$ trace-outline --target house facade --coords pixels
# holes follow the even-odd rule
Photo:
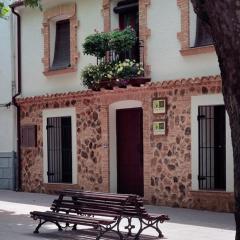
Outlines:
[[[51,192],[66,188],[76,188],[86,190],[127,193],[135,193],[143,196],[146,201],[152,204],[222,211],[233,211],[233,160],[228,117],[224,107],[220,74],[217,57],[209,35],[194,13],[189,0],[141,0],[137,1],[105,0],[50,1],[42,0],[43,11],[24,7],[19,1],[12,7],[19,13],[21,20],[21,79],[22,89],[17,101],[20,111],[21,147],[20,165],[22,190],[34,192]],[[112,90],[103,89],[99,92],[86,89],[83,85],[80,76],[82,68],[90,63],[97,63],[94,58],[83,54],[82,44],[89,34],[123,28],[128,25],[134,26],[143,45],[140,50],[140,61],[144,62],[145,76],[151,78],[150,82],[139,87],[129,86],[124,89],[116,87]]]

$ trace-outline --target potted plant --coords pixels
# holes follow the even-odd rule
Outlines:
[[[89,35],[85,40],[85,41],[83,44],[83,52],[84,54],[94,56],[100,59],[104,58],[106,54],[106,52],[110,50],[109,48],[110,34],[109,32],[100,32],[102,33],[97,32],[97,33]]]
[[[98,65],[96,65],[90,64],[83,69],[81,73],[81,77],[83,81],[83,85],[86,86],[91,89],[97,91],[99,91],[101,87],[104,87],[108,89],[112,89],[113,87],[113,79],[112,68],[111,64],[108,64],[103,62]]]
[[[128,27],[122,31],[116,30],[111,32],[109,38],[109,49],[114,52],[118,57],[118,59],[121,54],[121,53],[125,53],[131,50],[136,43],[137,39],[136,33],[135,30],[130,27]]]
[[[126,87],[133,77],[142,76],[144,72],[144,70],[141,64],[135,62],[137,61],[133,60],[125,59],[127,60],[117,62],[114,66],[114,76],[119,87]]]

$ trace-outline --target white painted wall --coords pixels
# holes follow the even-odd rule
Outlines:
[[[178,8],[176,0],[151,0],[151,4],[148,11],[148,26],[151,30],[151,35],[148,41],[148,58],[147,60],[151,67],[151,74],[152,80],[157,81],[176,79],[210,75],[215,75],[220,73],[217,58],[215,53],[200,54],[191,56],[182,56],[179,51],[181,48],[179,40],[177,38],[177,32],[181,32],[181,22],[180,9]]]
[[[37,9],[26,8],[21,10],[22,22],[22,52],[24,53],[22,56],[22,74],[23,82],[22,96],[30,96],[55,93],[61,92],[76,91],[83,89],[82,82],[80,78],[80,70],[87,64],[96,62],[94,57],[83,55],[82,44],[88,35],[94,33],[94,30],[103,31],[102,2],[102,0],[77,0],[77,16],[80,23],[78,30],[78,50],[80,53],[80,58],[78,64],[78,72],[48,77],[43,75],[43,65],[42,61],[43,55],[43,36],[41,33],[43,17],[43,13]],[[59,0],[57,1],[46,1],[48,5],[44,4],[43,7],[47,8],[64,3],[75,2],[70,0]]]
[[[60,92],[76,91],[84,89],[80,76],[81,69],[87,64],[96,62],[95,58],[89,56],[83,55],[82,48],[82,44],[86,36],[94,32],[94,30],[103,31],[102,0],[76,0],[77,6],[77,15],[80,22],[80,26],[78,32],[78,47],[80,54],[78,72],[49,77],[43,76],[43,65],[41,60],[43,56],[43,36],[41,33],[43,14],[37,9],[26,8],[21,10],[22,20],[22,52],[24,53],[22,57],[23,89],[23,96],[29,96],[55,93]],[[151,30],[151,35],[147,43],[148,49],[148,55],[147,60],[151,67],[151,73],[152,81],[159,81],[183,78],[212,75],[220,74],[217,58],[215,53],[211,53],[188,56],[182,56],[179,51],[180,49],[180,43],[177,37],[177,32],[181,32],[181,22],[180,9],[178,8],[176,0],[152,0],[148,12],[148,26]],[[113,8],[119,0],[112,0],[111,7],[111,28],[114,29],[118,27],[118,16],[113,12]],[[55,5],[70,2],[75,2],[72,0],[60,0],[56,1],[50,0],[49,1],[43,0],[43,4],[44,8],[49,8]],[[195,29],[194,24],[191,24],[191,37]],[[191,20],[195,16],[191,14]]]
[[[11,14],[6,20],[0,19],[0,30],[1,28],[0,35],[0,105],[5,104],[11,102],[12,98],[12,91],[13,69],[13,52],[11,51],[12,45],[12,40],[11,42],[12,36],[11,34],[12,18]],[[0,152],[9,152],[14,151],[15,147],[14,136],[15,131],[14,124],[14,107],[5,108],[7,107],[0,107]]]
[[[12,64],[11,39],[11,34],[10,30],[11,22],[11,17],[5,20],[1,19],[0,20],[0,30],[1,28],[0,35],[0,64],[0,104],[5,103],[11,101],[12,93],[11,80],[12,82]]]
[[[222,105],[224,105],[223,96],[219,94],[215,94],[217,95],[199,96],[192,96],[191,101],[191,110],[192,144],[191,151],[192,159],[192,190],[198,190],[198,123],[197,119],[198,113],[198,106]],[[226,191],[229,192],[233,192],[234,190],[233,166],[233,154],[231,138],[231,132],[229,122],[229,118],[227,112],[226,113]]]

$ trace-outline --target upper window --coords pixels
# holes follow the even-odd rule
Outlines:
[[[196,35],[194,47],[199,47],[203,46],[212,45],[213,43],[213,39],[211,34],[209,30],[210,30],[206,23],[202,21],[199,17],[197,17],[196,24],[196,31],[195,35]]]
[[[70,4],[60,5],[50,9],[47,9],[44,13],[43,28],[42,32],[44,37],[44,55],[43,59],[44,69],[44,75],[51,75],[63,73],[72,72],[77,70],[77,62],[78,58],[77,45],[77,30],[78,22],[76,16],[76,5],[73,3]]]
[[[183,55],[190,55],[203,53],[212,52],[215,50],[213,45],[213,41],[209,30],[207,24],[198,18],[193,9],[193,7],[190,1],[191,0],[177,0],[177,2],[181,12],[181,30],[178,34],[178,38],[181,44],[181,48],[180,53]]]
[[[127,58],[134,59],[139,62],[140,60],[140,52],[139,33],[139,5],[138,0],[129,0],[127,1],[120,1],[114,9],[114,12],[119,15],[118,16],[119,20],[119,24],[118,29],[123,30],[127,27],[131,27],[135,30],[138,39],[135,45],[131,51],[127,53],[126,52],[124,57],[123,55],[123,58]]]
[[[52,65],[51,69],[54,70],[62,69],[67,68],[71,66],[70,57],[70,24],[69,20],[61,20],[63,21],[58,21],[56,24],[56,28],[55,47],[54,56]]]

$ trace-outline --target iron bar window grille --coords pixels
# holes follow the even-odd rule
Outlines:
[[[198,124],[199,144],[198,148],[199,154],[199,173],[198,177],[199,183],[199,189],[204,190],[226,190],[226,137],[225,108],[222,104],[217,106],[199,106],[198,111]]]
[[[47,148],[48,166],[48,170],[47,174],[49,183],[72,183],[72,138],[71,121],[71,117],[54,117],[50,118],[47,118],[47,127],[46,125],[47,133]]]

